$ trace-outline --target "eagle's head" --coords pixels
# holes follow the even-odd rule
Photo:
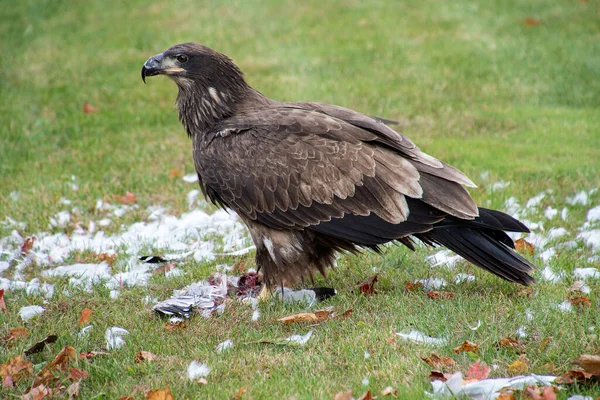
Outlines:
[[[201,128],[217,121],[231,113],[236,103],[245,97],[249,89],[240,70],[229,57],[201,44],[190,42],[172,46],[165,51],[150,58],[143,65],[141,75],[144,82],[147,77],[158,75],[166,75],[176,83],[179,89],[179,94],[177,100],[180,116],[190,136],[196,128]]]

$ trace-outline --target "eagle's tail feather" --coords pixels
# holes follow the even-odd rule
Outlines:
[[[535,266],[514,251],[514,245],[512,241],[502,230],[517,231],[527,231],[526,227],[511,217],[498,211],[481,209],[481,216],[472,221],[459,220],[454,223],[450,220],[434,227],[431,231],[414,236],[429,244],[436,244],[444,246],[476,265],[506,280],[526,285],[536,282],[530,274],[535,270]],[[494,223],[499,222],[501,226],[491,227],[481,220],[494,216]]]

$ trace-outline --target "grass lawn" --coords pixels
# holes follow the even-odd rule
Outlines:
[[[578,237],[590,208],[600,204],[600,190],[589,194],[586,204],[568,204],[566,198],[600,187],[600,52],[598,2],[570,0],[473,2],[464,0],[446,1],[205,1],[146,2],[25,0],[0,3],[2,54],[0,61],[0,221],[11,218],[0,225],[0,263],[14,255],[7,239],[16,230],[22,238],[43,232],[71,234],[107,216],[95,206],[98,200],[115,203],[113,196],[135,193],[138,205],[98,229],[115,236],[137,221],[149,221],[148,207],[163,206],[175,217],[190,210],[186,196],[196,185],[184,182],[179,175],[193,173],[191,144],[179,123],[174,105],[176,86],[166,78],[141,83],[140,70],[144,60],[176,43],[196,40],[231,56],[245,73],[250,84],[273,99],[329,102],[400,122],[398,128],[427,152],[465,171],[480,187],[470,191],[480,205],[505,210],[511,196],[521,205],[520,217],[543,226],[533,232],[546,240],[550,228],[566,228],[567,234],[538,247],[531,259],[538,265],[565,274],[556,284],[539,274],[534,296],[520,296],[518,288],[462,262],[452,268],[431,266],[426,257],[436,251],[420,248],[416,253],[391,245],[384,253],[340,258],[338,268],[314,283],[336,288],[339,294],[318,306],[353,311],[351,317],[315,325],[280,325],[277,318],[310,310],[305,304],[264,303],[258,321],[252,321],[253,308],[239,302],[228,303],[222,316],[192,318],[184,329],[169,333],[144,298],[166,299],[176,290],[212,275],[218,264],[253,266],[253,254],[199,261],[189,257],[178,264],[183,276],[151,275],[147,285],[124,286],[115,300],[106,286],[98,283],[91,292],[69,285],[69,278],[40,278],[56,286],[53,298],[11,289],[4,296],[9,313],[0,313],[1,335],[24,325],[30,334],[0,348],[0,361],[7,361],[51,333],[59,339],[31,358],[37,372],[67,344],[79,352],[106,351],[105,330],[114,325],[130,330],[123,347],[75,366],[90,373],[81,383],[80,398],[144,398],[148,390],[169,386],[176,398],[230,398],[244,387],[246,399],[331,398],[340,391],[352,390],[357,398],[368,389],[377,396],[386,385],[399,390],[399,398],[426,398],[430,367],[419,358],[432,352],[455,359],[456,369],[465,372],[476,359],[494,367],[489,377],[511,376],[508,366],[520,355],[493,343],[522,331],[528,373],[559,375],[569,369],[571,360],[583,353],[596,354],[600,351],[600,279],[588,279],[590,305],[564,312],[554,307],[576,294],[567,289],[575,282],[574,268],[600,267],[600,260]],[[424,290],[406,291],[403,283],[432,277],[445,279],[453,300],[432,300]],[[41,270],[91,259],[86,251],[69,254],[62,263],[42,266],[35,262],[19,272],[24,282],[41,276]],[[445,344],[430,346],[403,341],[394,333],[414,330],[447,340]],[[309,332],[314,334],[304,347],[266,345],[256,342]],[[211,367],[205,385],[187,378],[187,366],[194,359]],[[598,396],[598,384],[569,386],[557,394],[563,399],[574,393]],[[377,272],[376,296],[359,295],[356,285]],[[24,323],[18,315],[21,306],[44,305],[44,314]],[[90,334],[78,337],[81,309],[93,309]],[[6,398],[22,395],[33,380],[28,377],[1,394]],[[466,339],[479,345],[479,354],[451,352]],[[131,256],[124,248],[116,253],[114,268],[119,273]],[[70,222],[49,227],[49,220],[64,209],[70,212]],[[134,363],[138,349],[158,355],[154,362]],[[566,219],[544,215],[547,208],[569,211]],[[217,354],[216,346],[228,338],[235,343],[230,350]],[[475,275],[473,282],[454,283],[458,272]],[[545,197],[534,207],[525,207],[529,199],[544,191]],[[504,190],[490,190],[500,179],[511,183]],[[13,265],[0,276],[15,280]],[[84,102],[96,107],[96,113],[83,113]],[[540,256],[550,247],[557,252],[545,260]],[[575,240],[577,245],[569,249],[556,244]],[[149,246],[147,252],[166,250]]]

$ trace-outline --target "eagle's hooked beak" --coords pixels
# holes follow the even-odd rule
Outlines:
[[[175,61],[168,57],[164,57],[162,53],[160,53],[148,59],[144,64],[141,71],[141,76],[144,83],[145,83],[145,78],[149,76],[154,76],[160,74],[172,75],[176,73],[184,72],[184,69],[179,67],[175,64]]]

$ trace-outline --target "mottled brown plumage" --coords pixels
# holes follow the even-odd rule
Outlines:
[[[379,120],[345,108],[321,103],[280,102],[269,99],[247,85],[241,72],[228,57],[200,44],[186,43],[174,46],[147,61],[142,70],[142,77],[160,74],[168,75],[179,87],[177,102],[180,119],[193,142],[195,166],[203,193],[214,203],[234,210],[248,227],[257,249],[256,260],[269,286],[297,281],[318,271],[322,273],[332,265],[336,251],[355,252],[364,247],[375,249],[387,242],[397,240],[413,249],[412,237],[431,245],[444,245],[475,264],[507,280],[524,284],[532,283],[533,265],[513,251],[514,243],[503,231],[527,232],[527,227],[502,212],[477,207],[463,186],[475,186],[462,172],[424,153],[409,139]]]

